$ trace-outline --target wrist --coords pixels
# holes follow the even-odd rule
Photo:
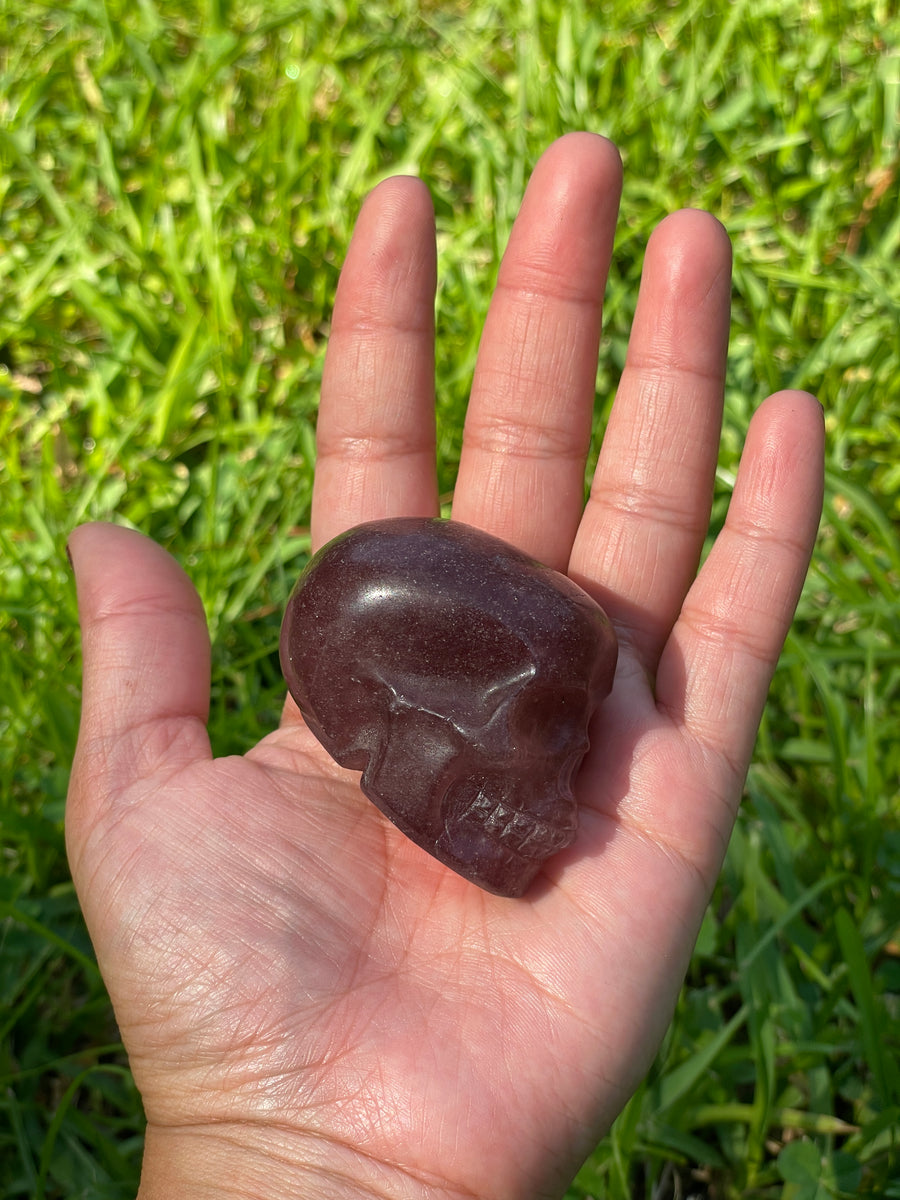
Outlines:
[[[395,1166],[369,1158],[357,1148],[313,1135],[236,1124],[229,1126],[198,1126],[188,1129],[147,1126],[138,1200],[224,1200],[375,1200],[433,1200],[454,1195],[453,1189],[422,1180]]]

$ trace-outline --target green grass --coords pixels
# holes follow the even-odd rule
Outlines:
[[[141,1111],[67,874],[61,820],[79,707],[79,652],[73,590],[63,551],[69,529],[88,517],[130,521],[170,548],[190,569],[209,611],[214,640],[213,742],[220,752],[241,751],[276,722],[282,693],[276,655],[279,611],[306,552],[316,404],[331,298],[359,200],[386,173],[419,172],[434,192],[440,239],[438,386],[441,490],[452,491],[469,378],[496,266],[531,166],[549,140],[574,127],[612,136],[625,157],[626,181],[598,380],[597,426],[601,428],[621,364],[647,235],[665,212],[691,203],[723,218],[735,243],[734,308],[726,413],[714,522],[721,522],[749,414],[765,393],[786,384],[814,389],[827,407],[828,494],[817,554],[766,712],[738,826],[670,1034],[649,1077],[571,1188],[573,1197],[900,1197],[900,737],[900,208],[900,18],[895,0],[754,0],[468,3],[115,0],[0,0],[0,853],[0,1192],[4,1197],[124,1197],[134,1193],[140,1157]]]

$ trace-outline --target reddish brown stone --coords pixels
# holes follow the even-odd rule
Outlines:
[[[360,525],[330,542],[311,559],[290,596],[281,633],[281,661],[289,689],[313,732],[340,765],[362,772],[361,789],[397,827],[440,861],[487,890],[509,896],[522,896],[545,860],[576,838],[577,814],[571,784],[586,751],[590,717],[611,688],[617,654],[616,638],[602,609],[572,581],[492,536],[457,522],[419,518],[401,518]]]

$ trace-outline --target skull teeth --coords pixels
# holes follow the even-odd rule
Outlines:
[[[575,829],[552,825],[538,817],[506,803],[493,799],[482,790],[470,806],[468,815],[482,827],[519,854],[528,857],[545,857],[570,844],[575,834]]]

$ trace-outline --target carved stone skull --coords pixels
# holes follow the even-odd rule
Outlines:
[[[281,662],[291,692],[312,731],[340,765],[362,772],[361,789],[405,834],[445,864],[486,889],[506,895],[522,895],[545,859],[573,841],[578,823],[571,782],[586,751],[590,717],[611,686],[616,662],[616,638],[601,608],[574,583],[496,538],[454,521],[400,517],[359,526],[329,543],[311,560],[290,597],[281,634]]]

